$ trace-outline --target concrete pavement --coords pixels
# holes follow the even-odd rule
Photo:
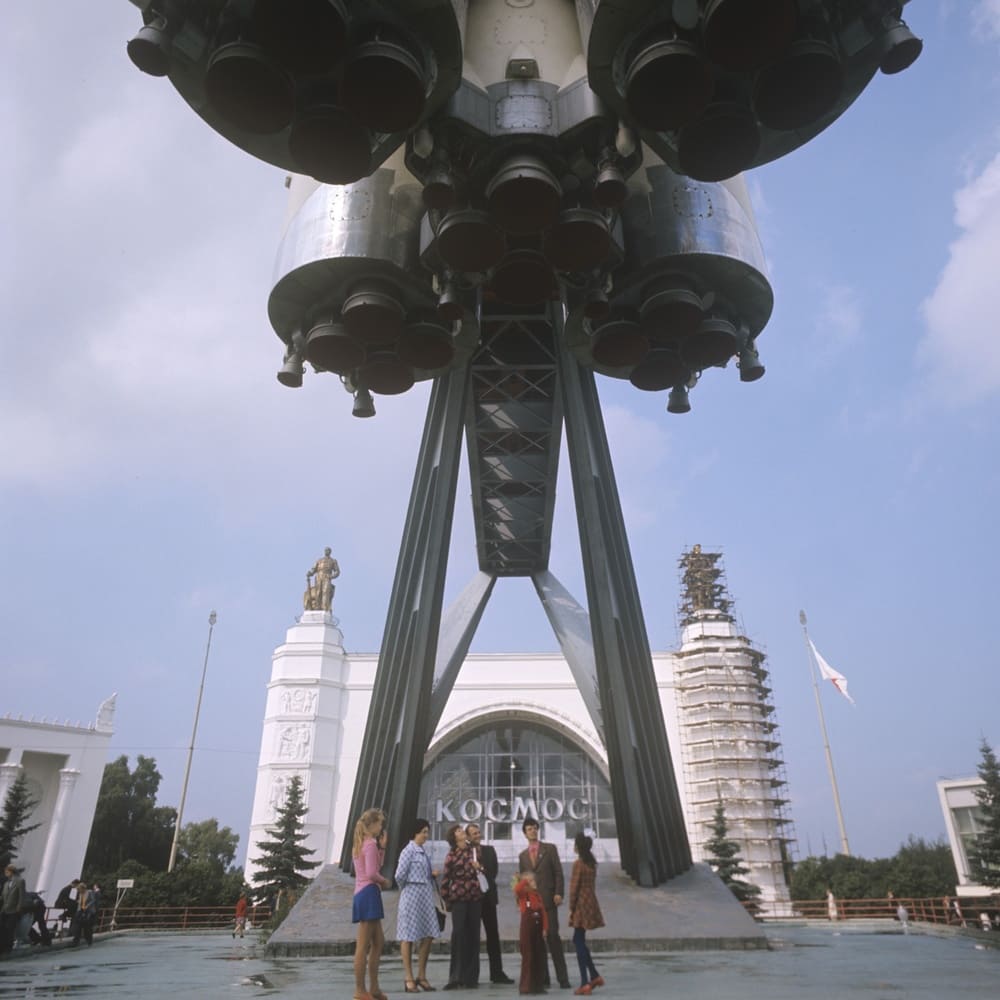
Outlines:
[[[923,933],[919,924],[904,936],[895,925],[885,932],[857,931],[847,925],[767,926],[768,950],[601,953],[595,959],[607,985],[595,993],[600,999],[682,997],[686,1000],[933,1000],[996,997],[1000,980],[1000,951],[986,947],[977,938],[953,932],[944,937]],[[353,982],[350,956],[287,959],[266,955],[252,937],[233,940],[226,931],[200,934],[130,933],[96,942],[93,948],[38,952],[21,960],[0,960],[0,998],[41,997],[79,994],[105,998],[219,998],[284,997],[352,1000]],[[399,957],[387,955],[382,964],[381,986],[392,1000],[403,998]],[[477,1000],[514,1000],[517,987],[484,985],[472,994]],[[447,957],[435,955],[429,964],[429,978],[441,987],[447,978]],[[511,954],[506,965],[509,975],[517,976],[520,960]],[[571,991],[551,990],[549,996],[572,996]],[[469,996],[471,991],[456,991],[454,996]]]

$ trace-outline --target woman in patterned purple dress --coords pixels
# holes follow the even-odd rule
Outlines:
[[[479,980],[480,950],[481,892],[477,876],[481,869],[461,825],[456,824],[448,830],[446,837],[452,849],[446,857],[441,888],[442,896],[450,906],[452,920],[451,957],[449,980],[444,990],[466,987],[477,988]]]

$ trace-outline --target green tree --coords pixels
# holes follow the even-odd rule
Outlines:
[[[15,858],[21,841],[26,834],[37,828],[40,824],[28,824],[27,822],[38,803],[31,795],[28,788],[26,776],[22,772],[10,787],[4,801],[2,818],[0,818],[0,871]]]
[[[177,864],[172,872],[154,871],[135,861],[127,861],[118,871],[103,879],[96,879],[103,885],[113,885],[116,878],[132,878],[136,883],[129,891],[125,905],[130,907],[143,906],[225,906],[234,904],[245,885],[241,867],[224,871],[214,863],[202,861],[183,861]]]
[[[272,837],[256,843],[261,852],[258,862],[259,870],[254,874],[255,895],[259,900],[276,899],[279,895],[283,898],[296,893],[307,885],[309,880],[303,873],[319,867],[320,862],[308,859],[315,851],[302,846],[306,836],[302,831],[303,819],[307,809],[303,801],[301,778],[297,775],[290,781],[285,802],[277,811],[275,826],[268,831]]]
[[[907,841],[889,861],[888,886],[897,897],[928,898],[952,894],[957,881],[953,857],[949,846],[943,839],[927,842],[923,839],[910,836]]]
[[[103,873],[116,872],[127,860],[135,861],[153,870],[164,869],[168,862],[176,814],[173,808],[156,806],[156,796],[161,778],[154,758],[138,755],[134,771],[130,770],[128,757],[123,755],[105,766],[84,864],[86,871]]]
[[[795,866],[790,886],[792,900],[824,900],[828,886],[840,899],[876,899],[887,897],[890,890],[898,897],[928,898],[951,894],[957,881],[950,850],[942,840],[929,842],[911,836],[893,857],[872,859],[838,854],[833,857],[808,857]]]
[[[179,834],[177,862],[172,872],[154,869],[134,859],[127,860],[115,870],[94,875],[101,885],[111,885],[119,878],[130,878],[136,881],[128,896],[128,906],[217,906],[234,904],[244,886],[243,870],[232,865],[240,838],[227,827],[220,828],[215,818],[203,821],[187,823]]]
[[[1000,887],[1000,764],[992,747],[984,737],[980,747],[982,759],[978,767],[978,774],[984,784],[976,792],[983,828],[968,848],[969,874],[976,883],[992,887]]]
[[[756,901],[762,891],[756,884],[745,881],[741,877],[749,874],[749,870],[744,864],[739,854],[739,845],[728,837],[728,826],[723,805],[720,801],[716,807],[712,826],[713,836],[706,844],[707,862],[715,871],[723,882],[740,902],[747,904],[749,909],[756,909]]]
[[[178,840],[178,857],[180,861],[190,863],[205,863],[217,867],[219,871],[225,872],[230,869],[235,858],[240,836],[233,832],[228,826],[219,828],[217,819],[212,818],[204,821],[185,824],[181,830]]]

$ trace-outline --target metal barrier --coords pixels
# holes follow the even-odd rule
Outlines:
[[[868,899],[835,899],[836,917],[831,916],[828,899],[793,900],[778,911],[773,907],[767,912],[754,914],[759,921],[778,921],[793,918],[834,921],[839,920],[897,919],[897,907],[901,904],[906,908],[909,920],[955,926],[978,925],[978,910],[973,914],[966,913],[960,917],[953,909],[948,898],[881,897]],[[992,913],[996,910],[995,905],[987,904],[979,907]],[[753,903],[748,907],[753,913]]]
[[[174,931],[228,929],[234,927],[234,905],[215,906],[156,907],[150,906],[119,907],[116,915],[111,907],[99,911],[95,932],[100,933],[112,930],[169,930]],[[248,909],[248,921],[256,928],[270,919],[271,911],[269,907],[261,905]],[[46,918],[54,932],[59,925],[58,917],[62,911],[55,908],[48,908]],[[70,933],[71,924],[66,922],[62,934]]]

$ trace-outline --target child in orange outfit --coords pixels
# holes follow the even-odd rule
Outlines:
[[[542,898],[537,889],[533,872],[522,872],[513,888],[521,912],[519,942],[522,961],[519,988],[520,994],[538,994],[546,992],[543,985],[546,971],[546,955],[544,942],[548,924]]]

